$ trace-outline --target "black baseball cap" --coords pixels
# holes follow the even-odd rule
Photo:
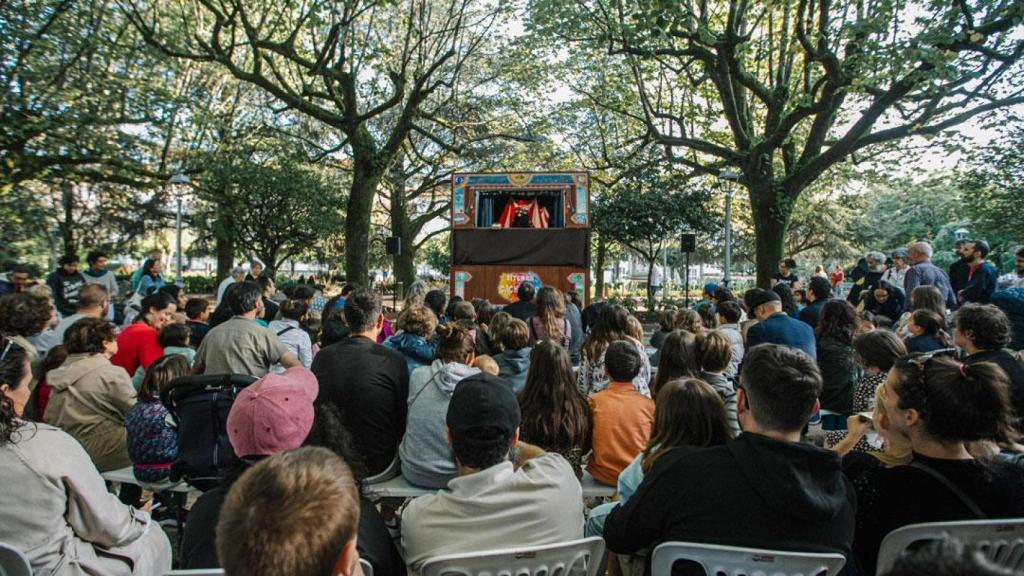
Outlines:
[[[750,309],[752,313],[758,306],[775,301],[781,301],[780,296],[772,290],[759,289],[750,300]]]
[[[457,384],[448,406],[446,422],[453,436],[463,442],[490,443],[500,438],[510,440],[520,423],[520,411],[517,399],[508,383],[504,379],[485,373],[480,373],[464,379]]]

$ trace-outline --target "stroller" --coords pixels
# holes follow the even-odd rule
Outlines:
[[[219,484],[223,470],[237,460],[229,440],[226,427],[227,418],[232,404],[239,392],[258,379],[247,375],[221,374],[217,375],[185,376],[172,381],[161,393],[161,401],[168,410],[176,423],[178,432],[178,458],[172,468],[170,478],[173,482],[182,480],[199,490],[206,491]]]

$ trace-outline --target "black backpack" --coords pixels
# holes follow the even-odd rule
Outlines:
[[[200,490],[207,490],[219,484],[223,470],[237,461],[226,430],[226,422],[232,403],[240,391],[258,379],[245,375],[222,374],[184,377],[171,381],[161,394],[161,401],[168,410],[177,425],[178,443],[178,457],[172,468],[170,478],[173,482],[182,480]]]

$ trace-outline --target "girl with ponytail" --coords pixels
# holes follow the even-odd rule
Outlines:
[[[943,316],[929,309],[916,309],[911,315],[907,325],[908,332],[912,335],[905,340],[905,344],[909,353],[927,353],[952,347],[953,343],[947,331],[947,327]]]
[[[1016,439],[1007,376],[997,365],[988,362],[966,365],[947,355],[926,354],[900,359],[892,369],[880,394],[885,415],[874,423],[888,434],[909,445],[912,451],[910,464],[888,468],[878,467],[864,472],[854,482],[857,492],[857,532],[854,538],[854,549],[864,573],[874,573],[879,544],[886,534],[899,527],[915,523],[1024,517],[1024,474],[1019,467],[1004,462],[975,460],[968,450],[968,443],[979,441],[1008,442]]]

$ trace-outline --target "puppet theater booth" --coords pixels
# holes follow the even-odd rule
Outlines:
[[[587,172],[525,173],[457,174],[452,175],[451,268],[451,294],[468,299],[485,298],[500,306],[517,301],[516,290],[522,282],[532,282],[538,290],[543,285],[551,285],[564,292],[575,291],[585,303],[589,300],[590,232],[590,176]]]

